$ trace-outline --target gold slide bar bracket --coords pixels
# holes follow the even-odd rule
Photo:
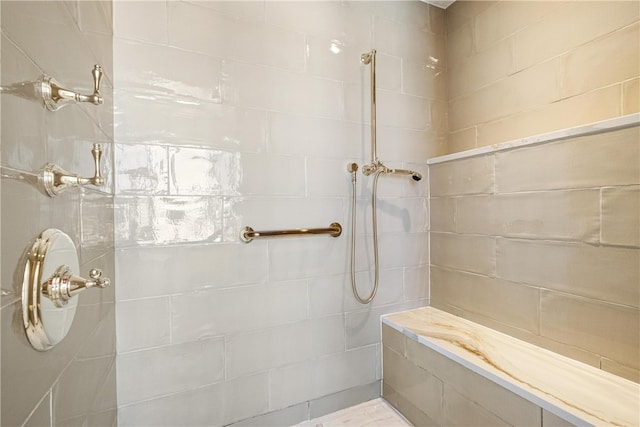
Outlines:
[[[248,243],[252,241],[255,238],[281,237],[303,235],[314,235],[327,234],[333,237],[337,237],[341,235],[342,231],[342,227],[339,223],[334,222],[327,228],[294,229],[283,230],[256,231],[250,227],[244,227],[240,234],[240,238],[243,242]]]

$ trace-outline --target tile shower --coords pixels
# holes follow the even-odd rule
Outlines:
[[[309,411],[311,418],[379,394],[381,361],[378,317],[382,314],[428,304],[427,187],[393,177],[380,180],[381,286],[373,306],[361,307],[350,294],[348,267],[350,190],[347,161],[359,161],[369,150],[369,72],[359,63],[360,54],[374,45],[386,53],[379,55],[379,152],[389,163],[426,172],[425,159],[440,153],[444,136],[446,100],[442,95],[444,59],[443,11],[421,3],[347,3],[331,2],[201,3],[167,2],[146,3],[116,2],[114,8],[116,239],[118,326],[118,377],[119,419],[122,424],[226,424],[274,411],[293,424]],[[336,220],[346,227],[340,239],[324,237],[239,242],[239,234],[244,225],[259,229],[325,227]],[[371,255],[359,249],[358,278],[364,289],[373,280],[365,270]],[[440,61],[434,69],[420,66],[427,52]],[[359,244],[365,247],[365,213],[359,216]],[[369,204],[363,189],[357,208],[364,213]],[[143,24],[128,17],[148,14]],[[150,364],[171,374],[161,376]]]
[[[119,425],[226,425],[234,422],[292,424],[379,396],[381,375],[380,315],[429,304],[429,272],[442,305],[444,274],[461,267],[448,249],[467,237],[446,230],[448,199],[462,195],[448,192],[445,178],[430,202],[427,179],[417,183],[390,177],[381,179],[379,191],[381,290],[370,308],[359,306],[350,294],[348,256],[350,184],[346,163],[367,161],[369,149],[368,71],[359,64],[360,54],[374,47],[378,50],[378,153],[387,163],[420,171],[427,178],[427,159],[453,152],[627,114],[638,112],[638,8],[636,3],[526,2],[519,11],[511,2],[458,2],[445,10],[419,2],[27,2],[2,2],[2,85],[34,79],[44,72],[86,88],[86,70],[100,62],[108,72],[107,88],[113,86],[113,109],[67,108],[61,116],[48,115],[38,104],[2,95],[2,165],[32,172],[46,162],[72,156],[76,168],[84,172],[86,146],[97,139],[110,149],[108,192],[79,191],[51,201],[24,190],[24,184],[2,179],[2,288],[10,290],[19,250],[43,228],[54,226],[75,231],[85,266],[97,258],[115,278],[115,298],[86,303],[94,321],[63,349],[74,363],[43,379],[30,372],[34,392],[14,408],[14,370],[30,373],[21,358],[60,367],[60,354],[31,354],[12,325],[16,299],[2,293],[2,425],[40,425],[49,418],[55,424],[109,425],[115,422],[116,392]],[[342,239],[319,237],[241,243],[238,234],[245,225],[258,229],[324,227],[335,220],[345,226]],[[370,246],[368,184],[358,192],[358,248]],[[56,63],[56,41],[86,51],[70,66]],[[371,254],[361,249],[357,261],[358,283],[371,284]],[[80,387],[71,374],[74,364],[101,386]],[[88,397],[73,408],[63,397],[68,387]],[[36,226],[18,229],[27,210],[41,214]],[[48,37],[30,38],[26,30],[49,22]],[[591,73],[600,66],[591,53],[606,52],[607,72]],[[81,345],[87,334],[112,346]],[[567,36],[560,25],[570,17],[576,30]],[[74,206],[78,212],[64,217],[57,208]],[[558,37],[554,43],[541,42],[541,35]],[[117,384],[114,366],[115,336],[117,340]],[[428,247],[428,226],[437,227]],[[428,205],[439,214],[430,218]],[[509,98],[520,87],[529,89]]]

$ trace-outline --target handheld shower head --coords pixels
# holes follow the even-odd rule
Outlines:
[[[412,170],[402,169],[388,169],[387,168],[386,173],[392,174],[409,175],[410,175],[413,180],[417,182],[421,180],[422,179],[422,175],[418,172]]]

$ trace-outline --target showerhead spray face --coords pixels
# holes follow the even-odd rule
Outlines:
[[[422,175],[420,173],[416,172],[414,172],[411,176],[413,180],[415,180],[417,182],[421,180],[422,179]]]

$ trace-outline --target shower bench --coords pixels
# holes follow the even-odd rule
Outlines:
[[[630,381],[491,329],[431,307],[382,316],[383,369],[383,396],[415,425],[485,425],[489,426],[506,425],[526,426],[615,425],[640,426],[640,384]]]

